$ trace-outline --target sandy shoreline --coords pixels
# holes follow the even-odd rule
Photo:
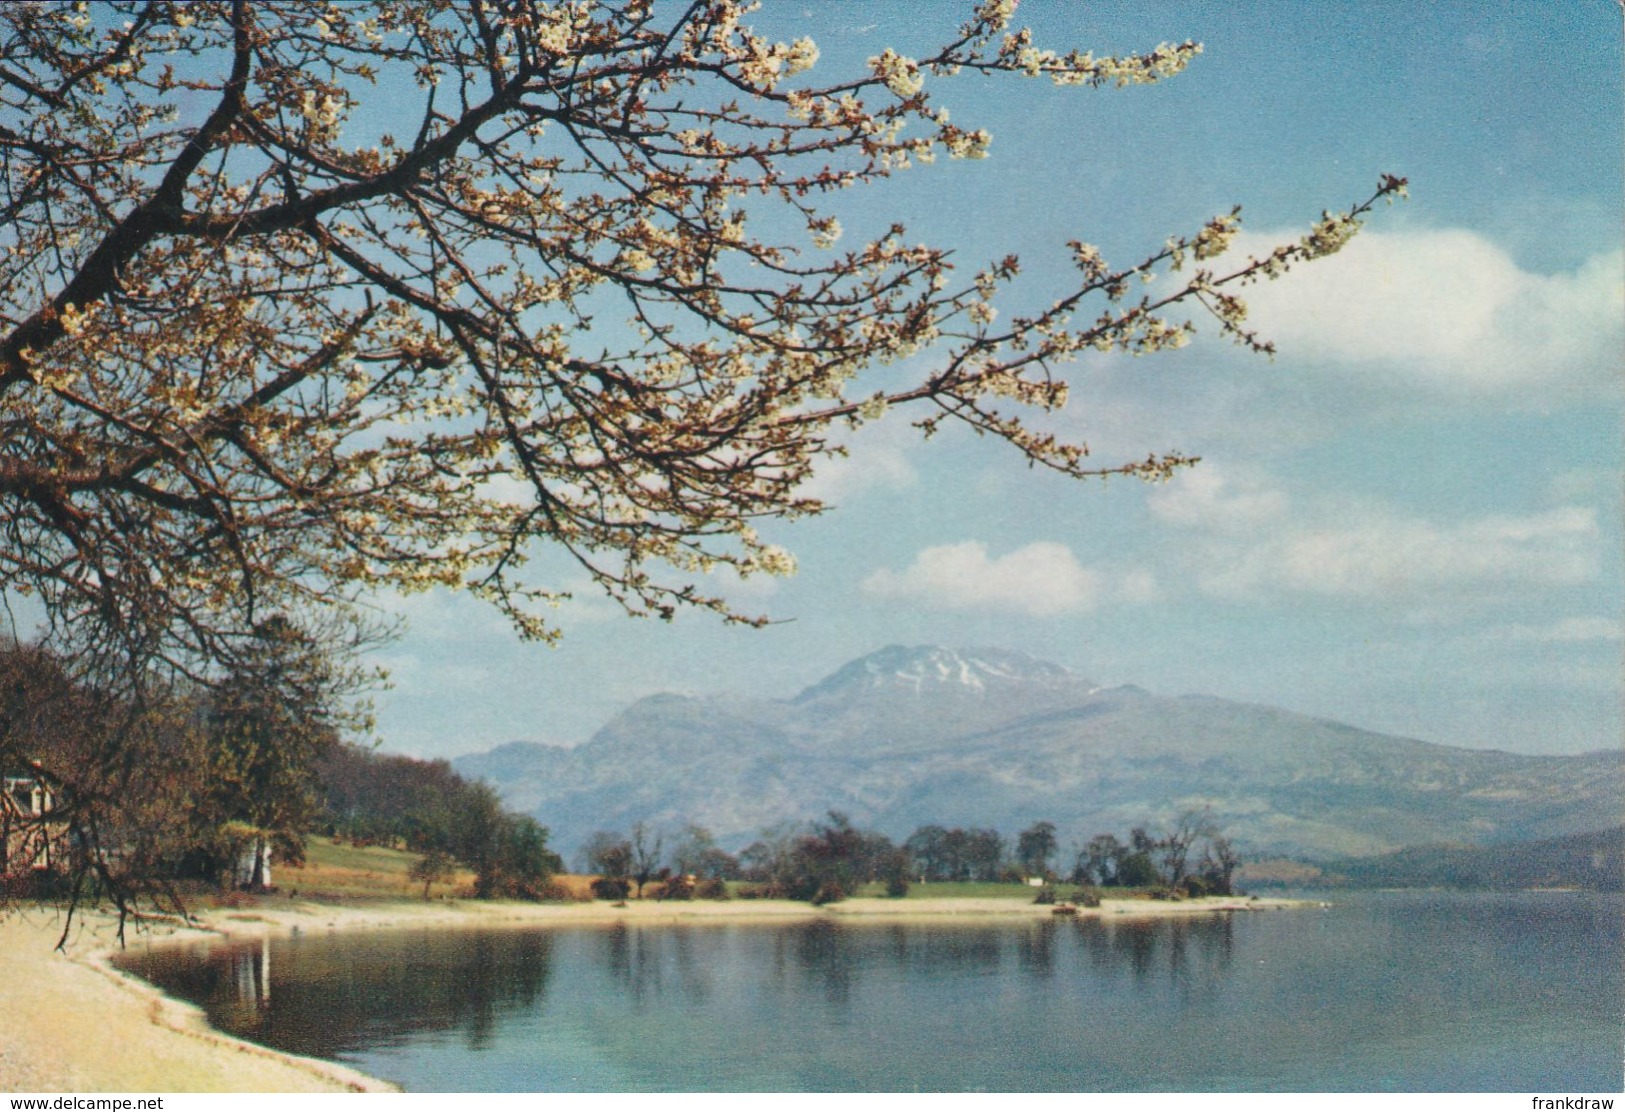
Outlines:
[[[54,949],[63,927],[59,914],[49,909],[20,909],[0,917],[0,1011],[9,1021],[0,1026],[0,1092],[339,1092],[390,1091],[393,1086],[337,1064],[283,1054],[220,1033],[208,1025],[200,1008],[166,997],[145,982],[112,968],[110,958],[118,950],[113,918],[96,912],[77,917],[65,954]],[[810,921],[822,918],[854,923],[942,922],[960,919],[1043,920],[1052,910],[1017,899],[854,899],[824,908],[782,901],[544,905],[452,901],[352,905],[268,900],[259,906],[209,911],[192,928],[163,923],[128,932],[130,945],[181,943],[217,937],[248,939],[304,933],[411,928],[456,929],[596,925],[627,921],[647,925]],[[1213,899],[1181,902],[1105,901],[1100,909],[1080,909],[1079,914],[1107,919],[1268,910],[1304,905],[1288,900]]]
[[[209,1026],[200,1008],[168,998],[143,981],[113,969],[106,959],[117,950],[115,918],[97,912],[76,917],[65,953],[54,950],[64,925],[60,914],[48,909],[13,910],[0,917],[0,1015],[0,1091],[15,1093],[168,1092],[309,1092],[392,1091],[392,1086],[336,1064],[279,1053],[223,1034]],[[171,932],[174,937],[206,937],[205,932]]]

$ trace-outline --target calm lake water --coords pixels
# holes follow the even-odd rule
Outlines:
[[[416,931],[309,936],[252,946],[132,949],[121,963],[175,995],[202,1004],[217,1027],[279,1049],[341,1061],[416,1091],[1379,1091],[1620,1091],[1625,1034],[1620,897],[1581,893],[1470,894],[1432,893],[1344,894],[1333,907],[1182,919],[907,925],[878,923],[581,927],[436,934]]]

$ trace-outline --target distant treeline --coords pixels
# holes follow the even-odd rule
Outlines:
[[[1625,889],[1625,826],[1539,841],[1479,847],[1415,847],[1379,856],[1342,860],[1326,865],[1318,883],[1362,887],[1437,887],[1500,890],[1543,888],[1574,888],[1615,892]]]
[[[723,881],[747,881],[743,894],[828,902],[850,894],[866,884],[883,883],[891,896],[906,895],[911,883],[1067,881],[1083,886],[1177,889],[1192,895],[1231,894],[1240,858],[1206,812],[1186,812],[1170,829],[1155,836],[1142,827],[1131,830],[1126,841],[1104,833],[1075,848],[1064,865],[1054,823],[1041,820],[1008,842],[996,829],[922,826],[900,844],[879,832],[856,828],[847,815],[833,810],[822,821],[772,828],[736,855],[721,850],[708,830],[691,824],[675,837],[669,855],[665,835],[639,823],[630,833],[599,831],[582,847],[578,863],[582,871],[599,875],[598,894],[608,897],[640,896],[651,882],[660,881],[664,895],[702,885],[717,893]]]
[[[496,791],[485,783],[465,781],[446,760],[423,760],[379,753],[351,745],[336,745],[323,754],[316,767],[321,806],[313,828],[356,844],[393,846],[422,854],[425,860],[419,879],[441,874],[456,860],[476,873],[475,895],[537,898],[548,895],[547,881],[563,869],[563,861],[547,846],[548,830],[531,817],[504,810]]]

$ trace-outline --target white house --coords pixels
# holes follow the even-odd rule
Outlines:
[[[62,823],[51,818],[56,801],[52,778],[34,762],[28,770],[15,770],[0,779],[0,879],[19,877],[26,874],[47,871],[59,864],[63,856],[65,837]]]

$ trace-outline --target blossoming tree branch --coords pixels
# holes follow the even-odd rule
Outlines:
[[[1114,265],[1081,239],[1069,244],[1075,279],[1037,308],[1007,305],[1015,257],[966,273],[899,225],[872,242],[846,243],[829,208],[840,191],[870,187],[907,165],[987,155],[991,137],[936,107],[934,89],[962,70],[1099,88],[1174,77],[1201,49],[1191,42],[1118,58],[1049,51],[1012,24],[1015,0],[987,0],[928,58],[883,51],[853,72],[823,75],[814,41],[775,42],[752,31],[745,3],[542,3],[537,0],[395,0],[373,3],[121,2],[6,4],[0,14],[0,575],[7,591],[36,596],[63,645],[109,647],[201,677],[239,652],[266,615],[343,611],[374,588],[461,587],[493,601],[529,636],[552,637],[550,585],[526,576],[536,545],[560,546],[629,611],[667,616],[687,605],[755,621],[694,584],[719,565],[743,575],[787,572],[792,558],[759,537],[755,524],[822,511],[803,484],[857,427],[897,410],[927,434],[959,421],[1066,475],[1163,477],[1191,460],[1176,454],[1104,462],[1028,423],[1067,401],[1066,364],[1085,351],[1153,352],[1185,343],[1199,318],[1251,349],[1270,346],[1246,328],[1241,287],[1340,248],[1378,199],[1404,191],[1397,177],[1268,254],[1216,268],[1240,221],[1234,211],[1175,235],[1133,265]],[[914,379],[881,390],[872,369],[913,356]]]

